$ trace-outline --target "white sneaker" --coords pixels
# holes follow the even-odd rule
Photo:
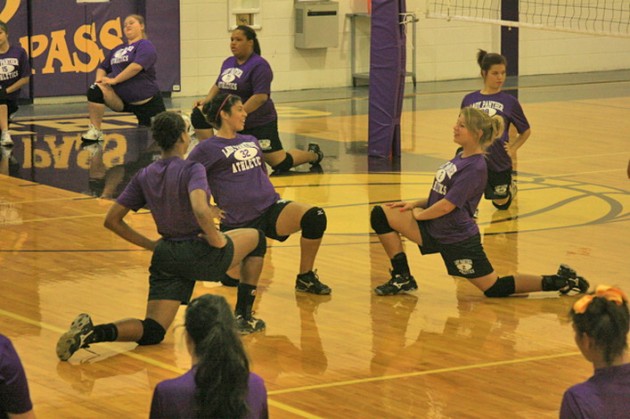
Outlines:
[[[0,138],[0,145],[5,146],[10,146],[14,144],[8,131],[3,131]]]
[[[81,136],[82,140],[87,141],[102,141],[103,139],[103,132],[95,127],[91,124],[89,124],[88,130]]]

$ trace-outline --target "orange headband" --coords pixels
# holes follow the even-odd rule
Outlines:
[[[576,314],[583,314],[587,309],[594,298],[604,298],[607,300],[615,302],[618,305],[622,305],[624,301],[628,301],[627,297],[624,292],[619,289],[605,285],[599,285],[596,289],[595,294],[585,295],[574,303],[573,310]]]

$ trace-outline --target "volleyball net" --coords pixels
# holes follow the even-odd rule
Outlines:
[[[438,0],[427,2],[426,17],[429,18],[494,24],[504,26],[530,28],[544,30],[561,31],[593,35],[620,37],[630,37],[630,0],[568,0],[560,1],[538,0],[519,0],[518,21],[502,19],[502,0]]]

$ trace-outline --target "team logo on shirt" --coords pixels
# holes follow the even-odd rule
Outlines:
[[[17,58],[6,58],[1,60],[0,61],[0,80],[8,80],[19,76],[17,69],[19,65],[19,62]]]
[[[118,64],[122,62],[128,62],[129,58],[128,53],[134,50],[135,46],[131,45],[116,51],[110,61],[110,64]]]
[[[467,275],[474,274],[473,261],[470,259],[459,259],[454,261],[454,263],[459,272],[463,275]]]
[[[447,177],[450,178],[458,171],[456,165],[451,162],[447,162],[441,166],[437,171],[435,177],[435,181],[433,184],[432,189],[436,192],[442,195],[446,195],[447,191],[447,187],[442,183]]]
[[[226,158],[233,156],[236,161],[232,165],[232,172],[235,173],[255,168],[261,166],[262,160],[258,153],[259,149],[254,142],[244,142],[237,145],[224,147],[222,151]]]
[[[476,102],[469,106],[480,109],[486,112],[488,115],[493,116],[499,111],[503,113],[504,111],[504,104],[496,101],[486,100],[482,101]]]
[[[237,84],[233,81],[241,77],[243,73],[243,70],[236,68],[227,68],[221,75],[221,80],[216,85],[221,89],[230,90],[237,90]]]

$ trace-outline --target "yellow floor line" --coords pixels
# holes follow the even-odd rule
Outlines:
[[[126,356],[156,367],[179,374],[184,374],[187,370],[158,361],[152,358],[130,352],[119,352],[119,355]],[[49,331],[61,334],[67,331],[67,329],[60,328],[49,324],[34,320],[28,318],[14,313],[0,309],[0,315],[32,325]],[[283,403],[269,399],[268,402],[269,405],[304,418],[313,419],[318,419],[319,417]],[[105,343],[99,344],[99,345],[112,347]]]
[[[406,373],[352,380],[308,386],[298,387],[288,389],[269,391],[268,395],[276,395],[336,387],[397,379],[402,379],[428,375],[477,369],[509,365],[521,363],[545,360],[581,355],[579,351],[560,354],[525,358],[521,359],[500,361],[478,364],[438,369]]]

